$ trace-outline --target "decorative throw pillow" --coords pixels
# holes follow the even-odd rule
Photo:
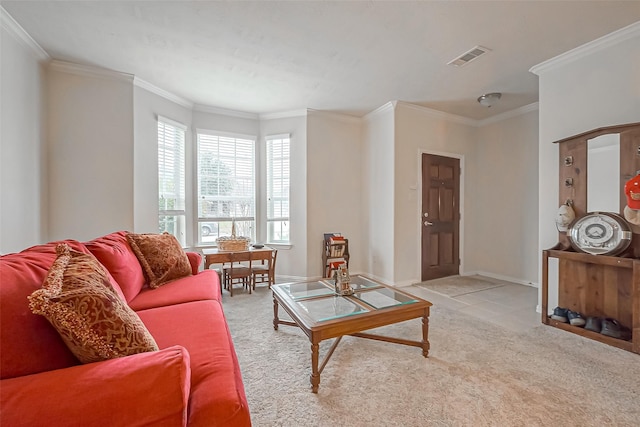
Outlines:
[[[192,275],[192,270],[187,256],[177,239],[171,234],[165,232],[161,234],[140,234],[128,233],[127,238],[130,245],[137,257],[142,267],[150,287],[155,288],[173,280]]]
[[[145,352],[158,350],[157,344],[138,316],[117,294],[112,287],[105,270],[93,256],[71,250],[67,244],[61,244],[56,247],[57,256],[44,281],[42,288],[35,291],[28,297],[31,311],[47,318],[58,332],[68,347],[82,363],[90,363]]]

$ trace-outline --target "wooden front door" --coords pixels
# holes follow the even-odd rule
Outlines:
[[[460,211],[459,205],[460,193],[460,164],[459,159],[427,154],[422,154],[422,212],[421,221],[422,225],[421,246],[421,281],[459,274],[459,233]]]

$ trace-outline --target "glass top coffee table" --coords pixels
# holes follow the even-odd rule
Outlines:
[[[311,282],[281,284],[272,286],[274,306],[274,315],[273,326],[276,331],[279,325],[298,326],[308,337],[311,342],[311,351],[312,373],[310,379],[313,393],[317,393],[320,381],[320,374],[343,336],[348,335],[422,348],[423,357],[428,357],[429,346],[428,335],[428,326],[431,303],[408,293],[361,276],[351,276],[351,284],[355,294],[348,296],[336,295],[332,281],[328,279]],[[417,341],[371,334],[362,332],[371,329],[408,320],[422,317],[422,341]],[[336,338],[319,367],[319,343],[324,340]],[[279,320],[278,314],[280,306],[294,321]]]

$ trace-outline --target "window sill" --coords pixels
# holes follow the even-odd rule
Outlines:
[[[291,249],[293,246],[292,244],[288,243],[289,244],[277,243],[270,243],[268,242],[264,245],[275,249],[280,249],[287,250]]]

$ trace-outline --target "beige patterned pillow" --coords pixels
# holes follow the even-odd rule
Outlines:
[[[161,234],[141,234],[127,233],[127,239],[132,249],[136,255],[142,267],[150,287],[155,288],[173,280],[192,275],[192,270],[187,256],[177,239],[171,234],[165,232]]]
[[[159,349],[156,342],[135,312],[126,305],[113,289],[103,267],[93,256],[71,250],[66,243],[55,247],[58,255],[50,269],[41,289],[34,291],[28,298],[31,311],[47,318],[56,329],[68,347],[82,363],[90,363]]]

